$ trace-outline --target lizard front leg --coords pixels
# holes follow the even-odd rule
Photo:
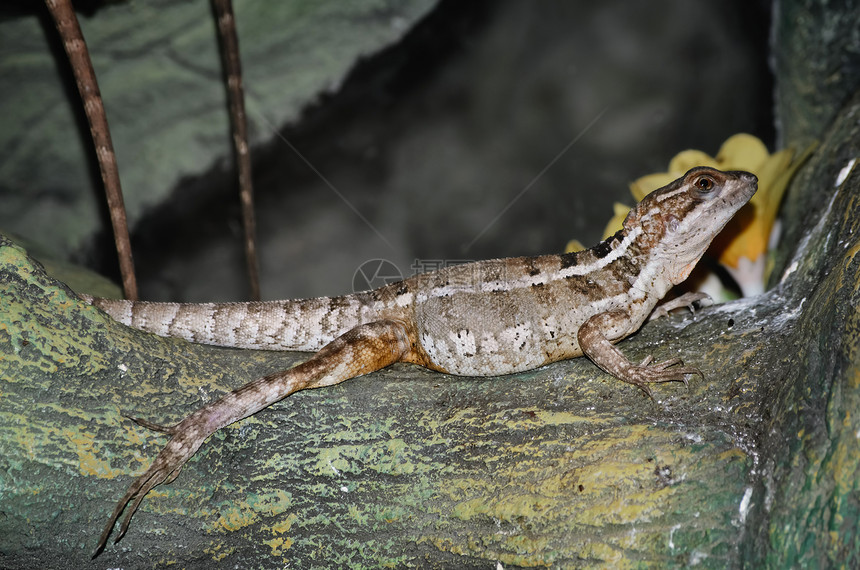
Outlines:
[[[299,390],[333,385],[348,379],[378,370],[408,357],[412,350],[409,332],[402,322],[391,320],[383,320],[355,327],[325,346],[305,362],[290,369],[266,376],[251,382],[196,411],[174,426],[166,427],[143,420],[134,420],[145,427],[169,434],[171,438],[144,474],[137,478],[117,504],[101,536],[93,558],[102,551],[116,522],[129,502],[133,502],[124,519],[115,542],[119,541],[127,530],[132,516],[148,492],[159,484],[172,482],[178,475],[182,467],[210,435],[221,428],[253,414]]]
[[[671,381],[681,381],[687,384],[686,376],[690,374],[704,375],[697,368],[685,367],[680,359],[676,358],[651,365],[653,358],[649,355],[638,365],[631,363],[610,341],[623,337],[630,327],[629,317],[625,311],[610,311],[592,316],[578,329],[577,338],[581,349],[599,368],[621,380],[637,386],[654,399],[648,384]]]
[[[679,308],[688,308],[692,314],[695,310],[694,303],[701,303],[703,301],[708,301],[712,302],[712,298],[708,294],[701,292],[687,292],[673,299],[661,302],[653,311],[647,320],[649,321],[664,317],[668,317],[671,312]]]

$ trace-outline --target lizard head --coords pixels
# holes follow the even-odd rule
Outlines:
[[[677,284],[685,280],[714,238],[742,206],[748,202],[757,189],[757,176],[743,171],[722,171],[707,167],[697,167],[688,171],[684,176],[646,196],[628,215],[624,222],[624,228],[628,231],[635,227],[640,227],[649,252],[661,260],[671,282]]]

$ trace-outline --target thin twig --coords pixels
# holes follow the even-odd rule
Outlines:
[[[108,124],[96,77],[78,21],[70,0],[45,0],[60,35],[72,69],[90,127],[103,182],[116,245],[125,296],[128,300],[137,300],[138,296],[127,223],[116,158],[113,148]]]
[[[237,34],[231,0],[212,0],[212,5],[216,16],[222,63],[227,82],[227,87],[234,148],[238,173],[247,269],[252,300],[260,300],[259,268],[256,249],[256,237],[251,164],[249,150],[246,119]]]

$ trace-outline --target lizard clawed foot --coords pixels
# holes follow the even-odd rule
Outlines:
[[[684,366],[681,359],[675,358],[654,364],[652,355],[647,355],[639,365],[630,367],[621,379],[638,387],[653,400],[653,395],[648,384],[675,381],[681,381],[688,387],[688,375],[696,374],[704,378],[703,374],[698,368]]]
[[[117,521],[129,502],[133,502],[122,523],[118,534],[114,541],[115,544],[123,537],[129,527],[130,521],[145,496],[156,486],[162,483],[171,483],[179,474],[183,465],[199,448],[205,440],[211,434],[194,426],[185,426],[186,420],[172,427],[163,426],[135,418],[131,418],[137,423],[145,427],[173,435],[172,437],[146,471],[132,483],[125,495],[118,502],[101,536],[93,557],[97,557],[104,549],[111,532]]]

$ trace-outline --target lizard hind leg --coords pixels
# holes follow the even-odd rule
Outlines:
[[[176,425],[169,427],[133,418],[136,422],[145,427],[169,434],[171,438],[144,474],[137,478],[117,504],[103,531],[93,557],[98,556],[104,549],[114,526],[130,502],[130,507],[124,518],[115,542],[119,541],[127,531],[131,519],[145,496],[157,485],[174,481],[183,466],[210,435],[219,429],[251,415],[282,399],[295,391],[331,385],[378,370],[399,361],[408,360],[412,354],[411,336],[404,323],[392,320],[382,320],[357,326],[335,339],[304,362],[288,370],[275,373],[255,380],[192,413]]]

